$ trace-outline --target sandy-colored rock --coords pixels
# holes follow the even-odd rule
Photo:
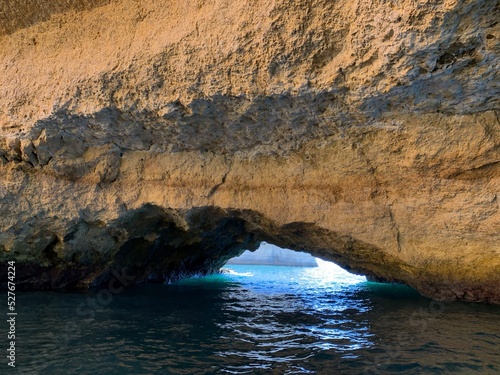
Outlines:
[[[328,1],[196,1],[110,0],[50,1],[7,0],[0,7],[0,259],[17,261],[19,287],[50,288],[103,284],[115,270],[125,270],[137,281],[163,282],[194,273],[213,272],[229,258],[263,241],[311,253],[376,279],[403,282],[434,298],[500,303],[500,216],[499,27],[498,1]]]

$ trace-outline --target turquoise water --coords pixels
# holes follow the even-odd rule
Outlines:
[[[123,291],[113,289],[113,293],[95,290],[82,293],[33,292],[18,294],[17,312],[16,369],[11,369],[4,360],[0,373],[53,374],[364,374],[500,374],[500,307],[461,303],[443,304],[421,297],[410,288],[366,282],[363,277],[353,277],[343,271],[329,267],[307,268],[232,265],[229,272],[204,278],[196,278],[169,285],[142,286]]]

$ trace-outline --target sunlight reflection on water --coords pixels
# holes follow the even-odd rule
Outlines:
[[[431,301],[405,286],[372,283],[359,276],[352,275],[334,265],[319,260],[317,268],[227,265],[233,271],[204,278],[187,279],[174,284],[136,287],[114,295],[108,304],[99,303],[98,290],[81,293],[64,293],[44,292],[19,294],[19,364],[18,373],[31,374],[204,374],[365,374],[493,374],[500,373],[498,350],[500,346],[499,307],[471,304],[444,304]],[[77,307],[83,304],[92,314],[79,315]]]

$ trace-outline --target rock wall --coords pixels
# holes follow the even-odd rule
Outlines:
[[[259,0],[251,2],[199,0],[159,2],[151,0],[81,1],[6,1],[0,7],[0,259],[17,261],[20,288],[55,288],[101,284],[117,269],[132,273],[135,281],[163,282],[194,273],[212,272],[246,248],[256,248],[260,241],[309,252],[375,279],[403,282],[434,298],[500,303],[500,192],[499,49],[498,1],[399,1]]]
[[[238,257],[230,259],[226,264],[257,265],[285,266],[296,267],[317,267],[318,265],[315,258],[310,255],[303,252],[298,252],[263,243],[256,251],[246,251]]]

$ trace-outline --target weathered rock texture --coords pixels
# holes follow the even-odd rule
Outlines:
[[[263,241],[310,253],[376,279],[403,282],[434,298],[500,303],[500,199],[499,48],[499,8],[496,0],[394,1],[348,0],[164,1],[142,0],[74,1],[10,0],[0,3],[0,252],[2,261],[16,259],[18,286],[43,289],[104,283],[114,269],[124,269],[138,280],[162,282],[194,273],[214,271],[229,258]]]

